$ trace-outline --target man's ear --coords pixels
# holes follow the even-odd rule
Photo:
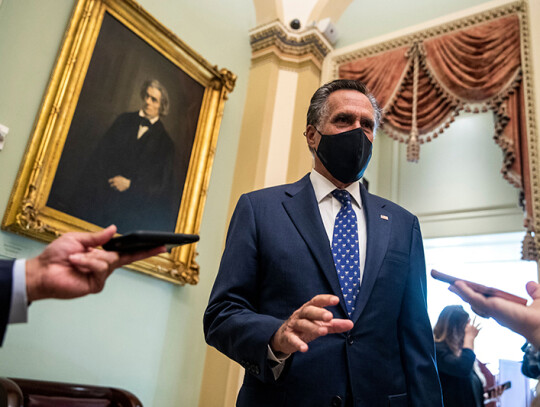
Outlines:
[[[312,149],[316,149],[316,144],[317,146],[316,140],[317,132],[314,126],[312,125],[307,125],[304,134],[306,137],[307,142],[308,146]]]

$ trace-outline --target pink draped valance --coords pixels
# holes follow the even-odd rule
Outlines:
[[[418,161],[421,144],[431,141],[444,131],[461,111],[478,113],[490,110],[494,113],[495,123],[494,139],[501,148],[504,156],[501,172],[506,180],[522,191],[525,203],[526,223],[531,240],[532,222],[531,190],[529,176],[524,95],[522,80],[520,40],[520,24],[518,15],[510,15],[441,35],[414,42],[408,45],[343,64],[339,68],[339,78],[359,79],[364,82],[377,99],[383,110],[382,129],[396,140],[407,143],[407,157],[409,161]]]

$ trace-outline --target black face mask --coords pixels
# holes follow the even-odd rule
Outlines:
[[[359,180],[362,176],[370,160],[372,153],[372,144],[361,128],[357,128],[352,130],[332,135],[325,135],[318,131],[321,135],[321,139],[316,153],[324,166],[330,173],[335,178],[345,184]]]

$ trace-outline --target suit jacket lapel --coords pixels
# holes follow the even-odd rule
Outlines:
[[[392,221],[391,214],[385,209],[385,205],[377,204],[377,200],[372,197],[365,189],[361,184],[360,189],[366,223],[367,241],[365,266],[358,299],[355,310],[352,316],[352,320],[356,322],[366,305],[380,270],[388,245]]]
[[[291,185],[286,192],[290,197],[283,202],[285,209],[295,226],[306,243],[329,283],[334,294],[340,297],[340,305],[346,314],[346,310],[334,263],[330,246],[317,203],[314,191],[308,175],[307,175],[296,183]]]

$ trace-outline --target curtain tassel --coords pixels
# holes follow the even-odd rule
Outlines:
[[[412,115],[411,131],[409,139],[407,143],[407,161],[412,162],[418,162],[419,156],[420,144],[418,138],[417,115],[418,93],[419,69],[419,58],[423,53],[421,45],[419,42],[415,42],[409,51],[409,55],[413,57],[413,96],[411,117]]]
[[[418,162],[419,158],[420,144],[418,140],[417,132],[413,130],[411,134],[407,143],[407,161],[412,162]]]
[[[527,217],[525,220],[525,224],[527,231],[525,236],[522,242],[522,260],[534,261],[538,261],[538,252],[534,236],[535,234],[531,219]]]

